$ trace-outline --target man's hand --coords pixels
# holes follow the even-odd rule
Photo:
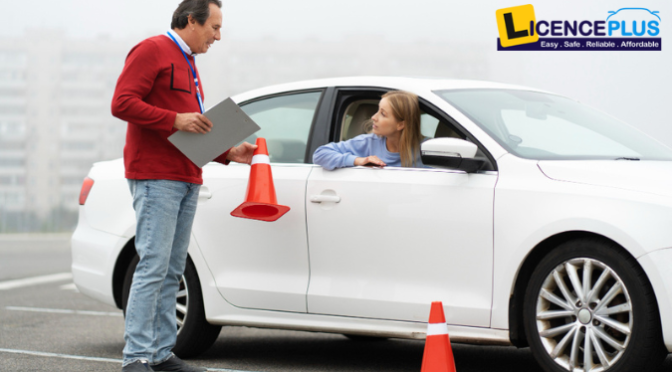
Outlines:
[[[175,128],[181,131],[204,134],[209,132],[213,125],[211,121],[205,116],[199,113],[178,113],[175,120],[174,127]]]
[[[356,166],[374,165],[377,166],[386,166],[386,163],[385,163],[376,156],[372,155],[373,156],[363,157],[359,157],[355,159],[354,164]]]
[[[253,154],[257,147],[258,146],[245,142],[240,145],[236,147],[231,148],[227,156],[227,160],[228,160],[240,163],[250,164],[252,160]]]

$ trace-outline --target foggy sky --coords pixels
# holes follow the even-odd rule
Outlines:
[[[672,11],[672,2],[663,0],[638,2],[626,1],[532,1],[538,19],[594,20],[605,19],[607,11],[627,7],[642,7],[660,11],[663,52],[496,52],[497,29],[495,15],[496,9],[525,4],[529,2],[429,0],[403,1],[360,0],[323,1],[315,0],[253,0],[239,1],[223,0],[224,22],[223,35],[233,41],[271,37],[282,40],[342,40],[352,36],[375,35],[392,47],[397,42],[428,41],[443,47],[457,41],[492,46],[486,57],[491,68],[489,78],[496,81],[532,86],[570,96],[628,122],[672,147],[672,130],[667,108],[670,104],[672,80],[672,57],[669,52],[666,22]],[[0,37],[21,36],[27,28],[63,29],[70,38],[93,38],[103,35],[113,39],[138,38],[164,32],[169,27],[171,15],[180,0],[118,0],[103,2],[86,0],[46,0],[18,1],[0,0],[0,4],[6,15]]]

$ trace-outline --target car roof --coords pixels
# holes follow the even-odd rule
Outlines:
[[[511,89],[544,92],[541,90],[522,86],[493,82],[473,80],[461,80],[426,77],[397,77],[375,76],[356,76],[354,77],[345,77],[309,80],[270,86],[252,90],[232,97],[235,102],[239,103],[256,97],[270,95],[288,91],[296,91],[330,87],[375,87],[409,91],[417,94],[421,94],[436,90],[491,89]]]

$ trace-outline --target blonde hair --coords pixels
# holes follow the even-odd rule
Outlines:
[[[403,167],[413,167],[417,165],[417,159],[420,153],[420,144],[422,140],[421,129],[420,110],[418,100],[418,96],[412,93],[404,91],[391,91],[384,94],[381,98],[386,98],[390,104],[392,110],[392,114],[396,120],[405,122],[404,128],[402,129],[399,144],[399,150],[401,161]]]

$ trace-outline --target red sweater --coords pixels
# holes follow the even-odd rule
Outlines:
[[[179,47],[166,35],[160,35],[143,40],[129,52],[122,72],[118,79],[112,103],[112,113],[115,117],[128,122],[126,141],[124,152],[125,176],[129,179],[163,179],[202,184],[202,171],[171,143],[166,139],[177,130],[173,127],[177,113],[200,112],[192,73]],[[186,55],[196,70],[202,97],[203,93],[202,84],[192,56]],[[214,160],[226,164],[227,152]]]

